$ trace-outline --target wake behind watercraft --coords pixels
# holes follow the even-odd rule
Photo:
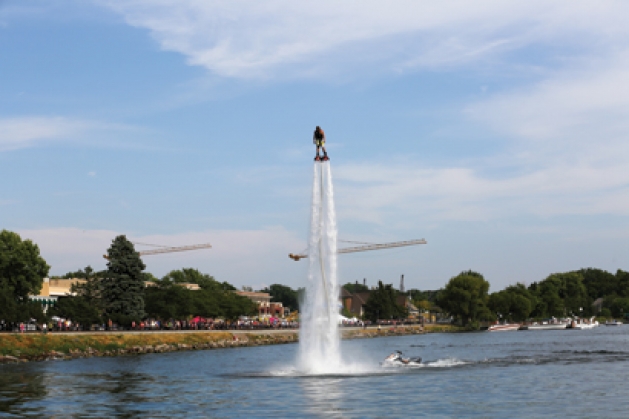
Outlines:
[[[382,363],[383,366],[417,366],[421,365],[422,357],[414,357],[404,358],[401,351],[396,351],[388,356]]]

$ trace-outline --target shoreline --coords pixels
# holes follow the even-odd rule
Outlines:
[[[0,364],[10,364],[33,361],[62,360],[95,357],[106,357],[192,350],[205,350],[295,343],[299,341],[299,329],[263,329],[261,330],[198,331],[128,331],[94,332],[22,333],[0,334]],[[380,328],[375,327],[363,328],[340,328],[341,339],[358,339],[446,332],[458,332],[459,328],[437,325],[403,326]]]

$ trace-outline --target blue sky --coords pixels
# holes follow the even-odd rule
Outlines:
[[[322,1],[315,3],[280,1],[6,1],[0,2],[0,225],[36,242],[55,275],[87,266],[104,269],[103,255],[116,234],[126,234],[132,241],[168,245],[212,243],[211,250],[145,257],[147,270],[160,277],[173,268],[193,267],[239,286],[261,287],[277,282],[297,287],[305,284],[307,264],[290,261],[286,254],[304,250],[307,240],[313,155],[312,131],[317,124],[326,130],[334,180],[340,239],[379,242],[426,238],[425,246],[339,256],[339,280],[396,283],[404,273],[407,288],[437,289],[462,270],[473,269],[485,275],[495,291],[513,283],[538,281],[553,272],[592,267],[629,270],[629,82],[629,29],[625,21],[629,6],[619,1],[588,2],[410,1]]]

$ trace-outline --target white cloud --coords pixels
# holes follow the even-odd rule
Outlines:
[[[576,164],[534,169],[529,172],[508,176],[503,175],[487,176],[469,168],[419,169],[411,166],[392,168],[388,166],[360,165],[341,166],[334,174],[337,181],[339,214],[342,218],[378,223],[390,223],[394,220],[409,226],[421,221],[422,225],[447,220],[487,220],[530,215],[545,217],[556,215],[590,215],[610,214],[623,216],[629,213],[629,173],[624,166],[599,167],[583,164]]]
[[[578,142],[595,144],[626,143],[625,135],[629,127],[629,86],[626,82],[626,76],[629,71],[629,44],[627,49],[610,59],[585,68],[577,68],[558,72],[537,85],[497,95],[488,100],[468,106],[467,113],[473,118],[484,122],[501,133],[505,133],[520,140],[537,141],[536,147],[544,147],[544,142],[551,141],[555,146]]]
[[[110,148],[148,148],[157,149],[154,145],[148,146],[142,144],[148,130],[138,127],[122,124],[68,117],[24,116],[18,117],[0,118],[0,152],[5,151],[51,144],[70,143]]]
[[[484,57],[538,43],[590,46],[600,52],[621,37],[628,35],[625,20],[629,5],[620,1],[592,2],[551,3],[543,1],[505,2],[491,0],[471,2],[460,0],[433,2],[420,2],[409,0],[386,2],[372,0],[301,2],[273,0],[262,2],[250,1],[210,2],[194,0],[160,1],[134,0],[122,2],[102,0],[104,4],[121,14],[130,25],[147,29],[164,50],[175,51],[186,56],[189,64],[202,66],[221,76],[250,78],[261,77],[307,77],[324,73],[347,74],[356,70],[404,71],[408,68],[440,66],[473,62]]]
[[[0,119],[0,151],[21,148],[30,147],[38,143],[65,140],[76,137],[88,129],[89,123],[83,121],[59,117],[17,117]]]

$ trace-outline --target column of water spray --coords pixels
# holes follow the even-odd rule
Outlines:
[[[309,266],[308,281],[305,298],[301,305],[300,349],[299,369],[308,374],[321,374],[338,372],[341,367],[339,347],[338,315],[339,311],[339,287],[337,281],[337,266],[336,262],[337,250],[337,230],[332,179],[329,163],[314,163],[310,233],[308,254]]]

